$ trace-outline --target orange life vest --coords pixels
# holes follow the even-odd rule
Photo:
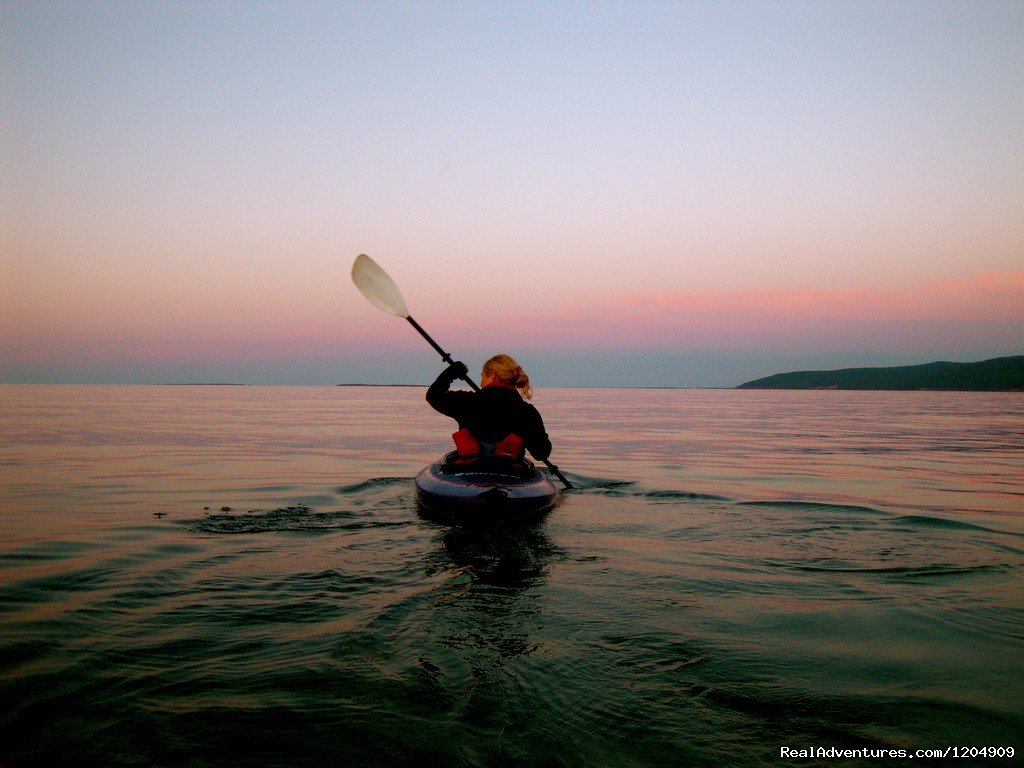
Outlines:
[[[497,443],[483,443],[467,428],[463,428],[452,434],[453,439],[460,459],[469,459],[481,456],[493,456],[506,459],[517,460],[522,458],[524,454],[524,443],[522,438],[514,433],[510,433]]]

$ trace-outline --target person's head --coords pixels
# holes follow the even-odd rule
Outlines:
[[[514,358],[505,354],[498,354],[486,361],[483,366],[481,380],[485,386],[489,383],[495,383],[517,389],[524,399],[532,399],[532,391],[528,377]]]

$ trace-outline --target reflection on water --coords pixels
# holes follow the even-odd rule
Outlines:
[[[422,392],[414,388],[90,387],[0,385],[0,461],[4,469],[2,516],[9,530],[23,523],[20,513],[55,512],[44,524],[53,526],[87,513],[114,522],[125,512],[188,515],[204,509],[260,510],[304,502],[319,510],[333,501],[329,489],[384,476],[408,478],[449,448],[450,420],[424,406]],[[555,442],[557,463],[575,475],[641,483],[648,488],[751,501],[792,500],[838,503],[945,516],[1021,517],[1020,458],[1024,449],[1024,397],[1019,393],[876,392],[787,392],[692,390],[542,390],[537,398]]]
[[[538,397],[562,464],[576,485],[546,518],[523,525],[456,526],[424,518],[416,506],[413,475],[447,448],[449,421],[425,408],[420,391],[334,388],[4,387],[0,428],[0,764],[272,766],[529,765],[777,765],[780,744],[911,747],[961,743],[1012,744],[1024,730],[1024,712],[1017,689],[1024,632],[1024,529],[1020,516],[1024,397],[943,393],[822,393],[543,390]]]
[[[505,522],[492,528],[478,525],[445,527],[440,536],[444,554],[451,567],[461,568],[472,574],[475,583],[509,592],[513,594],[543,580],[547,561],[557,552],[544,531],[542,522],[523,524]]]
[[[530,654],[538,649],[538,641],[526,631],[536,620],[539,608],[539,597],[543,594],[548,562],[558,552],[540,524],[520,525],[507,523],[492,529],[479,526],[445,528],[438,537],[442,548],[427,562],[435,561],[435,567],[459,573],[467,581],[461,589],[438,603],[435,617],[443,628],[443,642],[453,648],[494,653],[498,659]],[[475,665],[470,674],[477,678],[483,670]],[[494,669],[494,659],[488,659],[486,669]]]

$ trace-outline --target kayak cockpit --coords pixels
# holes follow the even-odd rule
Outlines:
[[[468,461],[461,459],[455,451],[422,469],[415,479],[418,502],[428,511],[459,519],[464,522],[502,519],[542,513],[554,506],[559,494],[550,479],[527,460],[511,461],[494,457],[482,457]]]

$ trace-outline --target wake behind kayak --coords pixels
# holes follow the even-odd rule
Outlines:
[[[421,470],[415,480],[418,501],[426,511],[463,522],[485,522],[540,514],[552,509],[557,499],[558,491],[549,478],[528,461],[512,462],[487,458],[461,463],[455,451]]]

